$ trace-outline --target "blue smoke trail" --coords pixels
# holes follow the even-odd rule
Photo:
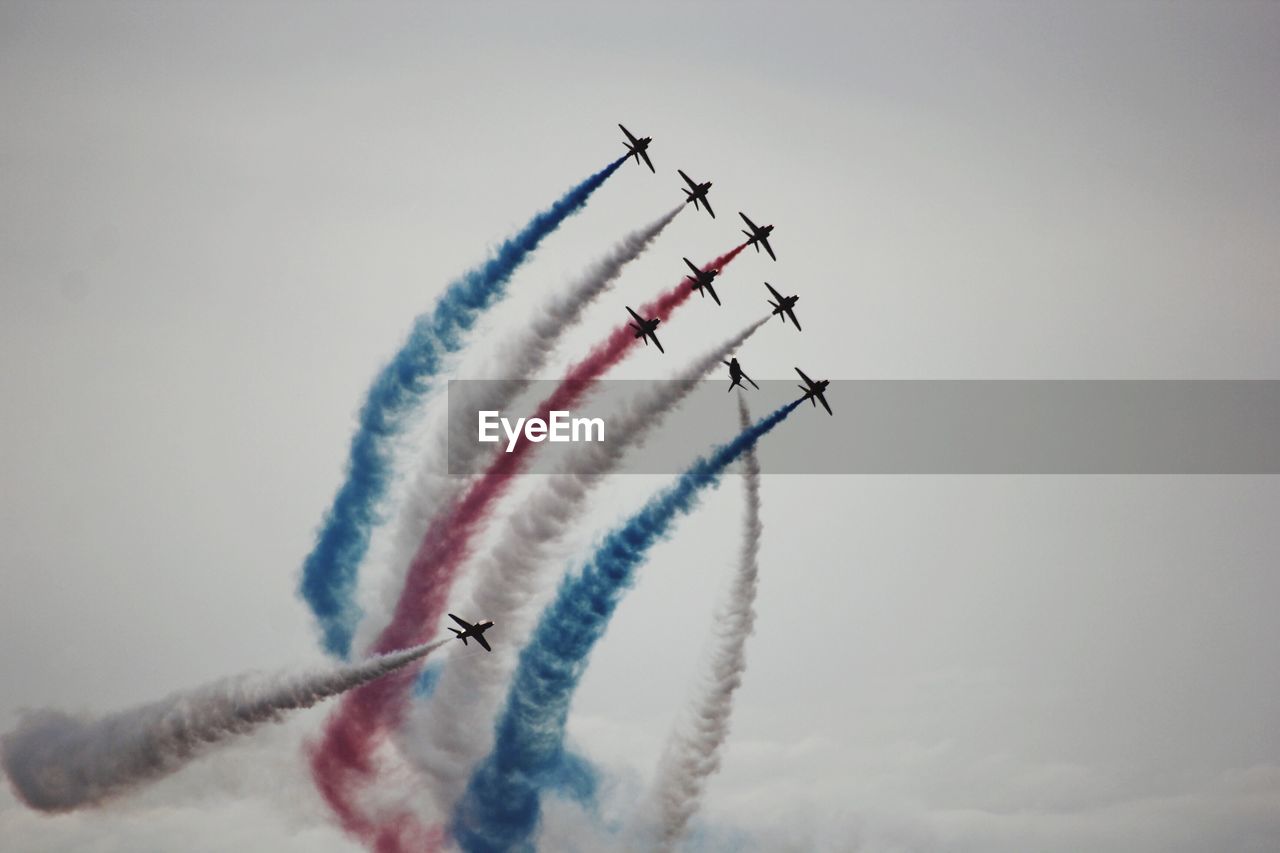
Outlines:
[[[500,245],[488,260],[453,282],[438,300],[433,311],[418,317],[406,342],[374,379],[359,415],[359,423],[350,445],[345,482],[340,487],[317,535],[315,545],[304,562],[299,591],[319,623],[324,649],[342,659],[349,656],[353,633],[361,614],[354,598],[358,567],[367,551],[372,530],[391,478],[391,442],[400,434],[407,416],[428,390],[444,356],[459,350],[479,315],[503,296],[510,277],[543,240],[567,218],[582,209],[594,191],[626,161],[624,156],[578,184],[546,210],[537,214],[521,231]]]
[[[600,771],[584,756],[567,749],[562,752],[558,765],[546,774],[547,787],[563,797],[579,804],[585,810],[594,815],[598,812],[598,793],[600,786]],[[438,662],[425,666],[414,684],[414,696],[420,699],[427,699],[433,694],[443,670],[443,663]]]
[[[466,852],[533,851],[533,839],[540,817],[540,792],[554,785],[556,774],[563,766],[565,727],[570,704],[595,643],[602,637],[616,607],[650,548],[665,535],[676,516],[692,510],[702,489],[718,481],[723,470],[783,420],[803,401],[795,401],[767,416],[709,455],[702,457],[671,486],[659,493],[628,521],[608,534],[582,570],[563,581],[555,599],[542,615],[528,645],[522,650],[503,713],[495,727],[496,741],[492,752],[477,766],[453,815],[452,835]]]

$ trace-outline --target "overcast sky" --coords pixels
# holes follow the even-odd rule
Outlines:
[[[678,281],[684,255],[704,261],[737,243],[736,210],[773,224],[778,263],[749,251],[716,284],[725,306],[696,301],[662,328],[668,356],[636,352],[614,376],[663,377],[764,312],[763,280],[799,295],[804,332],[772,323],[741,354],[754,378],[786,378],[795,363],[829,378],[1280,378],[1280,7],[1273,3],[498,4],[3,3],[0,20],[0,731],[25,707],[111,710],[238,671],[295,667],[321,660],[310,615],[294,593],[301,561],[335,489],[366,383],[448,282],[571,185],[622,153],[616,122],[651,137],[657,175],[629,164],[547,243],[480,328],[497,336],[617,238],[679,202],[677,167],[713,183],[717,220],[688,209],[570,335],[548,377],[624,317],[622,308]],[[723,771],[711,784],[702,820],[717,838],[744,832],[762,848],[892,851],[1273,851],[1280,848],[1280,672],[1276,667],[1280,486],[1275,477],[767,477],[763,485],[765,534],[758,622]],[[742,495],[732,478],[656,550],[594,658],[569,725],[577,743],[625,788],[643,786],[690,688],[736,553]],[[0,788],[0,838],[14,850],[352,850],[308,786],[298,746],[323,721],[323,710],[243,741],[136,796],[96,812],[46,819]],[[633,475],[606,491],[574,536],[584,546],[666,480]],[[858,401],[833,400],[854,442]],[[482,342],[458,375],[485,363]]]

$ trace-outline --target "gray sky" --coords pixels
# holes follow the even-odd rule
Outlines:
[[[657,176],[629,165],[545,246],[482,328],[499,332],[618,237],[678,202],[676,167],[712,182],[717,220],[687,210],[571,335],[555,367],[574,359],[631,305],[682,276],[681,254],[705,260],[736,243],[735,210],[774,224],[778,264],[748,252],[724,273],[721,310],[696,301],[664,328],[667,359],[637,352],[614,376],[661,377],[763,313],[764,279],[800,297],[806,331],[767,326],[742,354],[754,378],[785,378],[794,363],[831,378],[1280,378],[1280,109],[1280,7],[1269,3],[698,5],[231,4],[29,4],[0,2],[0,524],[0,729],[25,705],[110,710],[236,671],[311,663],[320,657],[307,611],[294,596],[298,567],[337,484],[356,409],[369,379],[445,284],[567,187],[622,152],[615,123],[652,136]],[[1276,671],[1280,485],[1274,477],[767,477],[760,613],[723,773],[710,785],[705,818],[779,848],[887,851],[1262,851],[1280,847],[1280,677]],[[633,786],[644,784],[696,671],[710,613],[733,565],[741,497],[731,480],[657,550],[594,659],[570,725],[579,744]],[[0,790],[0,837],[24,850],[351,850],[308,789],[297,751],[323,713],[251,739],[105,811],[52,819],[32,815]],[[585,544],[664,481],[622,477],[580,528]],[[838,404],[856,441],[856,400]]]

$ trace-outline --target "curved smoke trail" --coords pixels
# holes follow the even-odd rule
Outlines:
[[[455,280],[438,300],[432,312],[418,316],[404,345],[374,379],[360,412],[357,427],[349,449],[345,477],[323,522],[312,550],[304,561],[299,591],[319,623],[324,648],[335,656],[347,658],[359,612],[353,598],[359,564],[368,550],[370,535],[391,478],[391,445],[439,369],[442,357],[459,350],[479,314],[503,296],[510,277],[547,236],[571,215],[582,209],[594,191],[626,160],[621,157],[571,189],[546,210],[536,215],[521,231],[501,244],[486,262]]]
[[[587,666],[589,656],[650,547],[663,537],[677,515],[690,511],[703,488],[717,481],[723,470],[781,422],[802,402],[796,401],[783,406],[710,455],[700,459],[671,486],[650,500],[635,516],[609,534],[581,571],[563,582],[553,603],[544,611],[531,640],[521,652],[520,663],[510,687],[505,708],[497,724],[495,748],[474,771],[465,794],[453,813],[452,835],[467,852],[532,850],[532,840],[540,819],[540,794],[545,786],[543,774],[557,766],[564,749],[565,724],[573,694]]]
[[[441,808],[450,809],[460,797],[472,768],[493,746],[492,720],[497,713],[520,646],[533,625],[529,601],[546,582],[544,574],[554,544],[575,520],[592,489],[611,473],[626,452],[635,446],[708,375],[768,321],[767,315],[709,352],[673,379],[649,385],[621,413],[610,418],[610,442],[576,444],[561,473],[540,478],[538,487],[507,520],[493,550],[472,570],[476,581],[464,609],[500,624],[504,641],[489,654],[461,666],[445,666],[417,726],[404,738],[411,760],[433,780],[433,791]]]
[[[61,812],[94,805],[175,771],[220,742],[280,717],[286,711],[310,707],[325,699],[384,676],[420,658],[454,638],[450,637],[319,673],[276,677],[246,676],[235,678],[95,719],[80,717],[49,709],[27,712],[17,727],[0,741],[3,766],[18,795],[31,807],[45,812]]]
[[[372,648],[376,651],[412,645],[427,626],[439,622],[457,570],[469,555],[471,542],[499,497],[503,495],[535,445],[524,440],[516,444],[513,452],[498,454],[488,469],[473,483],[459,501],[433,521],[411,563],[393,617]],[[391,731],[402,723],[411,698],[412,671],[406,671],[348,694],[327,722],[321,741],[311,748],[312,775],[318,789],[348,831],[370,843],[367,817],[362,817],[356,801],[357,789],[367,784],[377,772],[372,753]],[[605,372],[620,361],[638,341],[628,325],[622,325],[568,372],[554,392],[538,406],[536,417],[547,418],[551,410],[570,410]],[[665,319],[694,292],[686,280],[642,308],[647,315]],[[745,242],[703,267],[718,270],[729,263],[746,247]]]
[[[495,368],[491,373],[502,376],[502,380],[477,383],[484,397],[475,403],[476,410],[506,410],[543,366],[566,330],[573,326],[592,302],[619,277],[626,266],[640,256],[684,208],[683,203],[652,223],[621,238],[609,252],[590,265],[565,288],[556,290],[514,334],[506,339],[493,361]],[[468,470],[482,447],[468,437],[450,435],[447,428],[428,440],[425,461],[420,465],[418,478],[400,514],[393,555],[389,561],[391,572],[385,583],[381,612],[371,612],[362,619],[356,634],[355,649],[369,646],[393,610],[404,583],[404,574],[439,508],[451,505],[468,483],[466,478],[447,476],[449,447],[459,470]]]
[[[746,669],[745,645],[755,623],[754,603],[758,584],[758,557],[763,530],[760,499],[760,466],[753,448],[743,455],[743,482],[745,494],[744,532],[738,566],[727,599],[715,617],[716,639],[708,675],[682,727],[673,732],[660,764],[652,795],[657,819],[655,850],[670,852],[679,841],[700,804],[708,778],[719,769],[721,749],[728,736],[734,696]],[[744,430],[751,424],[745,396],[739,396],[739,418]]]

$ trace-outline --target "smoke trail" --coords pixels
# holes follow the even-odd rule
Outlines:
[[[456,572],[469,554],[470,543],[499,497],[505,492],[535,444],[523,440],[510,452],[497,454],[493,463],[452,507],[432,522],[407,572],[404,587],[389,625],[382,632],[373,647],[376,652],[417,643],[425,627],[439,622]],[[368,841],[368,819],[360,819],[354,789],[371,779],[375,771],[371,754],[391,728],[399,728],[411,697],[412,672],[406,672],[361,688],[345,698],[327,722],[322,741],[311,749],[312,775],[319,790],[348,831]],[[536,416],[546,420],[551,410],[570,410],[590,389],[593,383],[638,343],[629,326],[624,324],[570,370],[552,394],[539,405]],[[664,319],[691,296],[692,288],[684,281],[643,308],[646,314]],[[745,248],[745,242],[708,264],[704,269],[723,268]]]
[[[589,305],[615,281],[626,266],[646,250],[684,208],[681,204],[654,222],[623,237],[608,253],[593,263],[565,288],[556,291],[513,336],[506,338],[499,354],[493,360],[495,369],[489,372],[503,376],[503,380],[479,383],[484,397],[475,403],[476,410],[506,410],[544,365],[565,331],[575,324]],[[467,484],[466,478],[446,476],[450,446],[460,470],[468,470],[482,448],[468,436],[453,435],[444,430],[429,440],[426,459],[420,466],[418,479],[400,514],[394,554],[389,562],[391,573],[386,582],[381,614],[374,612],[360,622],[355,648],[367,647],[374,639],[362,635],[380,630],[393,609],[404,582],[404,573],[437,511],[455,501]]]
[[[433,791],[441,808],[450,809],[461,795],[472,767],[493,747],[493,733],[489,723],[497,712],[520,645],[532,626],[528,601],[545,582],[541,569],[546,567],[552,546],[572,523],[593,488],[616,467],[624,454],[641,441],[707,374],[716,369],[770,318],[764,317],[709,352],[674,379],[649,385],[622,413],[610,418],[611,442],[576,444],[564,467],[568,472],[540,478],[539,486],[508,519],[492,552],[473,569],[475,584],[465,609],[500,624],[504,640],[491,654],[462,666],[446,666],[436,683],[429,709],[420,717],[420,725],[405,739],[412,761],[434,780]]]
[[[745,643],[753,629],[755,619],[754,602],[757,590],[759,549],[763,531],[760,509],[760,467],[753,448],[743,455],[745,501],[744,532],[737,572],[733,579],[728,598],[716,616],[717,635],[708,677],[688,716],[685,728],[673,732],[659,769],[653,792],[658,820],[656,850],[670,851],[684,834],[690,819],[699,807],[707,779],[719,769],[721,748],[728,736],[734,693],[740,685],[746,668]],[[739,416],[744,431],[751,424],[745,396],[739,396]]]
[[[26,712],[16,729],[0,739],[3,766],[18,795],[31,807],[45,812],[62,812],[97,804],[173,772],[223,740],[279,718],[286,711],[310,707],[327,698],[378,679],[418,659],[454,638],[450,637],[361,662],[314,674],[273,677],[246,676],[230,679],[93,720],[49,709]]]
[[[584,206],[592,194],[626,159],[621,157],[570,190],[546,210],[537,214],[522,230],[499,246],[488,260],[453,282],[439,299],[431,313],[418,316],[404,345],[377,375],[367,394],[349,450],[346,475],[322,524],[313,549],[304,562],[299,591],[317,619],[326,651],[347,658],[359,613],[353,597],[358,567],[368,548],[370,535],[391,478],[391,445],[439,369],[442,357],[459,350],[479,314],[503,296],[510,277],[547,235]]]
[[[698,460],[676,483],[657,495],[626,523],[608,534],[594,555],[578,574],[563,581],[555,600],[542,615],[530,643],[521,652],[519,666],[510,687],[505,708],[495,728],[496,745],[472,775],[465,794],[453,814],[453,837],[468,852],[529,850],[540,818],[540,791],[545,787],[544,774],[559,763],[570,702],[596,642],[603,634],[616,607],[651,546],[666,534],[675,517],[691,510],[703,488],[717,481],[724,468],[752,447],[801,403],[795,400],[766,417],[711,454]]]

